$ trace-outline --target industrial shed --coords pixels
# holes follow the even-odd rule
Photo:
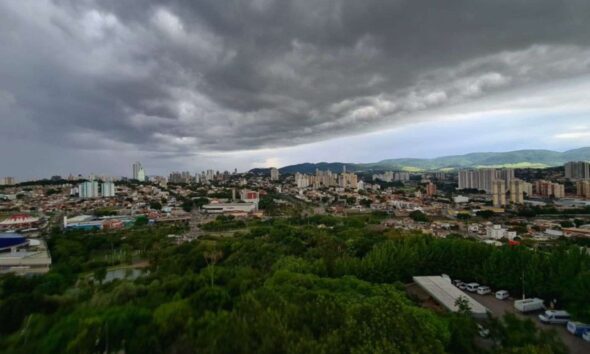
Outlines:
[[[467,294],[453,285],[450,281],[440,276],[415,276],[413,278],[414,282],[430,295],[433,299],[449,311],[454,312],[458,312],[458,307],[455,305],[457,300],[462,297],[467,299],[473,317],[479,319],[483,319],[487,317],[488,309],[472,298]]]

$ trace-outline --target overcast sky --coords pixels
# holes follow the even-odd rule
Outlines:
[[[590,1],[586,0],[362,0],[193,0],[159,1],[137,0],[0,0],[0,176],[15,176],[22,179],[72,173],[130,175],[132,161],[141,160],[148,173],[166,175],[172,170],[237,169],[317,161],[371,162],[393,157],[431,157],[480,151],[504,151],[527,148],[545,148],[561,150],[590,145]]]

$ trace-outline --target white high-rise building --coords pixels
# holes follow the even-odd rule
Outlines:
[[[140,162],[135,162],[132,167],[133,169],[133,179],[134,179],[141,182],[145,181],[145,171]]]
[[[482,190],[488,193],[492,193],[492,185],[495,180],[503,180],[506,188],[509,186],[511,181],[515,179],[514,169],[504,169],[498,170],[494,168],[482,168],[484,169],[470,170],[461,170],[458,174],[458,189],[473,189]]]
[[[83,199],[93,198],[97,198],[100,196],[99,191],[99,186],[98,181],[86,181],[79,185],[78,189],[79,193],[79,197]]]
[[[214,180],[215,176],[215,171],[210,169],[206,171],[206,179],[207,181],[211,181]]]
[[[487,169],[469,170],[465,170],[459,171],[459,182],[458,189],[473,189],[482,190],[488,193],[492,193],[492,182],[497,179],[496,170],[492,168],[485,168]]]
[[[116,191],[115,184],[112,182],[103,182],[101,186],[101,191],[102,197],[108,198],[111,197],[115,197]]]
[[[278,181],[279,179],[279,171],[278,169],[273,167],[273,168],[270,169],[270,177],[272,181]]]
[[[302,174],[298,172],[295,175],[295,181],[297,188],[306,188],[308,187],[310,183],[310,179],[308,175]]]
[[[382,174],[375,174],[372,176],[373,180],[380,180],[385,182],[389,182],[400,181],[402,182],[411,180],[410,179],[410,173],[408,172],[399,172],[387,171]]]

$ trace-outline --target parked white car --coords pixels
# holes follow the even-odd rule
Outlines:
[[[485,295],[491,293],[491,288],[487,286],[479,286],[477,289],[477,294],[481,295]]]
[[[500,300],[504,300],[509,298],[509,292],[505,290],[500,290],[495,293],[495,295],[496,299]]]
[[[467,286],[467,284],[462,282],[458,284],[457,287],[462,290],[465,290]]]
[[[474,283],[468,283],[466,286],[466,290],[470,292],[476,292],[479,286],[480,286],[479,283],[478,283],[472,282]]]
[[[590,342],[590,331],[588,331],[584,333],[582,337],[585,341]]]
[[[566,311],[565,311],[548,310],[538,316],[541,322],[549,324],[567,324],[567,323],[571,318],[570,314]]]

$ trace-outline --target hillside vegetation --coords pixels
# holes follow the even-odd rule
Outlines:
[[[479,153],[473,153],[464,155],[448,156],[431,159],[415,159],[407,158],[383,160],[379,162],[359,164],[335,162],[308,163],[293,165],[280,168],[280,173],[293,173],[297,172],[310,174],[315,173],[316,169],[323,170],[330,170],[334,172],[342,172],[344,166],[349,172],[358,172],[376,170],[395,170],[412,172],[433,171],[448,171],[453,169],[489,167],[503,168],[543,168],[561,166],[569,161],[590,161],[590,147],[560,152],[545,150],[523,150],[507,152]],[[267,169],[255,169],[251,172],[267,172]]]

